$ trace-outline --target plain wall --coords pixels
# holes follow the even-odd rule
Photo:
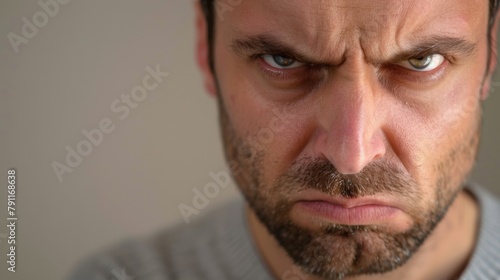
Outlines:
[[[194,27],[193,0],[161,1],[75,0],[59,7],[59,11],[15,53],[6,34],[10,32],[22,35],[23,16],[31,21],[35,13],[42,10],[37,1],[2,1],[0,5],[0,138],[0,224],[6,223],[6,173],[9,168],[17,169],[17,213],[18,217],[17,240],[17,270],[15,274],[6,271],[6,261],[0,261],[0,279],[61,279],[83,257],[129,236],[144,236],[182,219],[178,207],[180,203],[192,204],[193,188],[201,189],[213,180],[208,173],[227,170],[223,159],[218,127],[215,101],[205,93],[194,59]],[[500,83],[495,82],[491,97],[485,104],[485,119],[479,163],[474,175],[476,180],[500,195],[499,142],[500,89],[493,91]],[[68,146],[73,149],[85,138],[81,131],[98,128],[101,121],[108,117],[115,127],[71,172],[63,174],[63,182],[59,181],[52,167],[53,162],[64,163]],[[110,107],[114,100],[141,84],[147,66],[156,67],[171,74],[122,120]],[[204,212],[236,194],[234,187],[227,187],[212,201]],[[6,260],[6,229],[3,225],[0,229],[0,260]],[[500,76],[493,80],[500,82]]]

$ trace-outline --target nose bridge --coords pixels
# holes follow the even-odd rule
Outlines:
[[[369,133],[369,129],[370,125],[368,117],[370,115],[372,99],[370,95],[365,93],[365,89],[361,88],[359,84],[352,85],[353,89],[348,91],[345,97],[342,108],[340,110],[340,120],[338,124],[334,125],[334,127],[338,125],[340,130],[336,132],[333,130],[334,134],[338,133],[340,137],[334,137],[340,141],[340,148],[350,154],[359,154],[363,152],[364,148],[364,144]]]
[[[379,96],[376,91],[369,67],[357,66],[339,70],[326,90],[321,112],[323,121],[324,145],[321,149],[323,154],[333,163],[339,172],[346,174],[352,174],[360,172],[366,165],[375,159],[381,157],[385,152],[385,146],[380,136],[380,127],[376,107]]]

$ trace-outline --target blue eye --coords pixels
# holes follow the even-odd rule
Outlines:
[[[280,55],[262,55],[262,58],[266,63],[275,68],[282,69],[291,69],[300,67],[306,64],[302,63],[288,57]]]
[[[433,55],[429,55],[421,57],[412,58],[404,61],[399,64],[401,66],[407,69],[415,71],[424,72],[432,71],[438,67],[443,63],[445,59],[442,55],[436,54],[431,54]]]

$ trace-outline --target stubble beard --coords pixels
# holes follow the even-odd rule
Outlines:
[[[238,173],[234,174],[234,178],[243,195],[260,221],[299,267],[306,273],[318,276],[324,279],[342,279],[348,276],[389,272],[406,263],[416,252],[446,214],[448,209],[462,189],[461,185],[467,178],[471,168],[457,166],[456,160],[466,159],[473,162],[476,155],[479,138],[479,124],[476,132],[462,145],[453,150],[447,158],[437,165],[440,175],[434,187],[434,200],[426,204],[422,202],[422,194],[418,184],[410,177],[394,166],[382,163],[369,164],[361,173],[353,175],[340,174],[330,162],[322,159],[302,158],[292,163],[291,167],[270,186],[263,183],[264,161],[267,152],[253,148],[237,135],[219,95],[219,118],[227,161],[238,164]],[[413,220],[412,227],[403,232],[395,232],[383,227],[366,225],[344,225],[325,223],[320,226],[320,230],[311,230],[300,226],[290,219],[290,214],[293,204],[291,197],[306,189],[319,191],[335,197],[354,198],[377,194],[395,195],[409,206],[405,211]],[[454,174],[458,168],[462,174]],[[454,180],[449,180],[457,176],[461,178]]]

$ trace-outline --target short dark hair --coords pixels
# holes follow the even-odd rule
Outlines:
[[[209,48],[210,48],[209,59],[210,66],[214,74],[214,63],[213,46],[215,34],[215,9],[214,4],[216,0],[199,0],[200,2],[207,21],[207,28]],[[499,0],[489,0],[489,14],[488,37],[488,47],[491,48],[492,39],[492,35],[491,31],[494,24],[496,15],[499,9]],[[491,49],[488,53],[488,69],[489,67],[489,57],[491,54]],[[496,56],[496,50],[493,50],[494,54],[492,54]]]

